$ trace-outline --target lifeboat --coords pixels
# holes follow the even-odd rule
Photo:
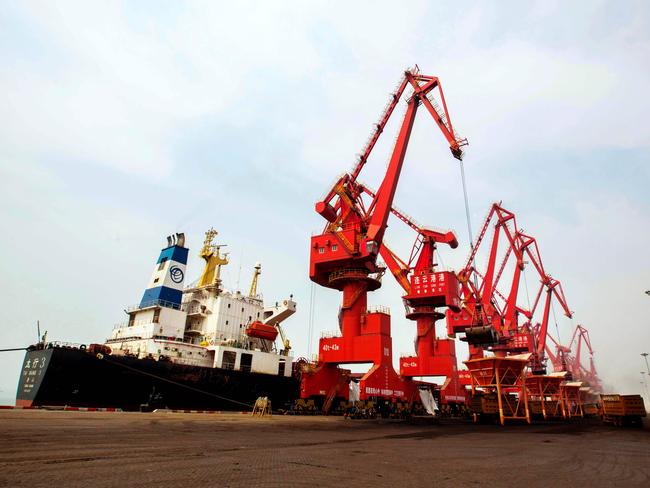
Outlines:
[[[246,334],[250,337],[258,338],[273,341],[275,340],[278,334],[278,330],[273,326],[265,324],[259,321],[253,321],[246,329]]]

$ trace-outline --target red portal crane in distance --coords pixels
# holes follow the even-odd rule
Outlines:
[[[536,239],[518,227],[515,214],[497,203],[493,203],[465,266],[458,274],[463,302],[463,309],[458,314],[452,310],[447,311],[448,336],[452,337],[463,331],[470,346],[470,359],[482,357],[485,349],[492,351],[498,356],[531,352],[531,369],[536,373],[543,373],[545,369],[545,351],[551,302],[554,297],[559,302],[567,316],[571,316],[560,282],[549,275],[544,268]],[[519,303],[520,280],[526,264],[532,264],[540,279],[540,285],[533,304],[528,310]],[[489,248],[487,265],[484,274],[475,267],[476,256],[492,223],[493,228],[492,241]],[[507,296],[499,292],[498,285],[509,262],[513,262],[513,275]],[[547,292],[541,322],[533,326],[531,321],[540,302],[543,290]],[[505,248],[499,246],[505,238]],[[520,316],[526,320],[519,324]]]
[[[553,351],[550,343],[546,343],[546,351],[555,372],[560,372],[565,371],[569,372],[573,380],[586,382],[596,392],[602,392],[602,384],[596,370],[593,356],[594,352],[592,348],[588,330],[583,326],[578,324],[574,331],[568,346],[563,346],[549,334],[548,337],[555,348]],[[587,350],[589,364],[585,365],[582,361],[583,343]]]
[[[318,364],[302,376],[301,397],[325,396],[325,406],[336,396],[348,398],[348,391],[342,387],[345,382],[339,364],[372,363],[372,368],[360,379],[360,396],[362,400],[373,397],[412,400],[414,389],[412,384],[399,378],[392,365],[392,340],[390,334],[390,316],[384,311],[367,311],[367,292],[379,289],[385,268],[376,262],[383,239],[418,107],[423,105],[433,117],[448,143],[453,156],[462,159],[462,147],[468,143],[455,134],[438,77],[421,75],[417,67],[406,71],[396,90],[392,95],[364,150],[352,171],[341,176],[323,200],[315,204],[316,211],[327,221],[323,233],[311,238],[310,261],[310,279],[319,285],[341,291],[343,296],[339,314],[339,336],[320,338]],[[357,180],[387,122],[408,87],[414,91],[407,99],[407,108],[383,181],[367,205],[362,198],[367,189]],[[442,108],[435,103],[433,95],[435,90],[439,92]]]

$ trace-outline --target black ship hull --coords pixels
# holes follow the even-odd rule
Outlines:
[[[150,410],[158,408],[205,410],[249,410],[260,395],[269,397],[274,409],[286,408],[299,396],[299,381],[293,376],[288,377],[224,369],[185,365],[171,362],[92,353],[81,349],[56,348],[28,351],[24,360],[16,398],[16,406],[63,406],[105,408],[119,408],[129,411]]]

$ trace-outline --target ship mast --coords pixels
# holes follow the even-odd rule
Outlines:
[[[249,298],[257,298],[257,294],[258,278],[261,273],[261,263],[257,262],[254,268],[254,272],[249,292]]]
[[[221,286],[220,271],[222,266],[228,264],[227,253],[220,255],[220,250],[223,245],[217,245],[213,243],[214,239],[218,233],[215,229],[211,228],[205,233],[205,238],[203,246],[199,256],[207,262],[197,285],[198,288],[207,287],[216,287],[218,292]]]

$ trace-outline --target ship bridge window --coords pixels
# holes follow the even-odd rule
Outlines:
[[[154,323],[158,323],[160,315],[160,309],[158,308],[157,307],[154,311],[152,322]],[[162,333],[162,330],[161,331]]]

